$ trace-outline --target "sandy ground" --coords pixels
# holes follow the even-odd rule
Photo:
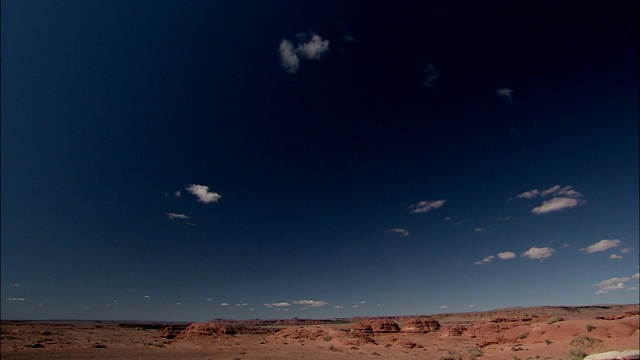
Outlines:
[[[317,325],[308,323],[269,326],[231,322],[232,326],[243,326],[244,330],[234,335],[216,335],[171,339],[164,338],[160,333],[166,324],[154,323],[133,323],[74,321],[37,322],[33,321],[3,321],[1,327],[1,359],[321,359],[431,359],[436,360],[481,358],[500,359],[568,359],[570,348],[577,348],[588,354],[614,350],[638,349],[640,339],[638,305],[591,307],[548,307],[522,308],[460,314],[449,314],[428,316],[442,324],[439,330],[426,333],[374,333],[369,335],[375,343],[348,345],[339,339],[349,338],[349,330],[354,323],[371,319],[354,319]],[[330,331],[340,337],[323,336],[315,338],[281,338],[275,333],[291,328]],[[456,326],[462,326],[468,330],[455,336],[448,330]],[[408,317],[389,318],[402,328]],[[398,338],[416,345],[412,348],[400,347]]]

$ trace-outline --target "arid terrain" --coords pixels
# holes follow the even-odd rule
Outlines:
[[[149,322],[75,321],[3,321],[1,328],[1,359],[338,359],[343,358],[366,359],[469,359],[480,358],[503,359],[576,359],[588,354],[616,350],[639,349],[639,304],[566,307],[538,307],[502,309],[493,311],[415,316],[313,320],[306,319],[233,321],[216,319],[211,322],[188,324]]]

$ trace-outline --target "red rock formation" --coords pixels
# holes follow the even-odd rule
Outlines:
[[[465,326],[459,325],[454,325],[456,326],[451,326],[444,329],[442,333],[438,336],[442,337],[457,336],[462,336],[463,334],[467,329]]]
[[[436,331],[440,329],[440,325],[438,321],[434,319],[430,318],[421,317],[413,318],[406,320],[402,328],[402,332],[423,333],[431,332]]]
[[[189,326],[182,332],[176,336],[176,339],[184,339],[202,336],[225,335],[234,335],[236,332],[234,328],[230,326],[221,326],[216,324],[212,322],[206,323],[194,323]]]

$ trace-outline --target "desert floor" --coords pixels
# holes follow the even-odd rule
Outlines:
[[[640,337],[639,305],[635,304],[574,307],[539,307],[503,309],[494,311],[424,316],[438,322],[440,326],[439,330],[424,332],[371,332],[360,338],[348,331],[356,324],[380,320],[396,323],[401,328],[412,316],[376,318],[338,319],[316,323],[311,320],[293,320],[271,324],[257,321],[213,321],[239,330],[233,335],[215,333],[187,336],[179,335],[175,338],[166,338],[165,326],[172,325],[180,332],[190,324],[167,324],[151,322],[71,321],[1,321],[1,359],[339,359],[343,358],[366,359],[432,359],[436,360],[485,358],[498,359],[569,359],[570,349],[575,348],[586,354],[615,350],[638,349]],[[369,339],[356,345],[348,341]],[[308,336],[309,331],[322,335],[316,337]]]

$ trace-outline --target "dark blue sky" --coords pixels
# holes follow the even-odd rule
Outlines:
[[[406,2],[110,1],[16,1],[2,1],[2,319],[40,319],[63,318],[96,319],[206,320],[213,318],[341,317],[345,316],[417,314],[536,305],[623,303],[638,302],[638,161],[638,4],[633,1],[496,1]]]

